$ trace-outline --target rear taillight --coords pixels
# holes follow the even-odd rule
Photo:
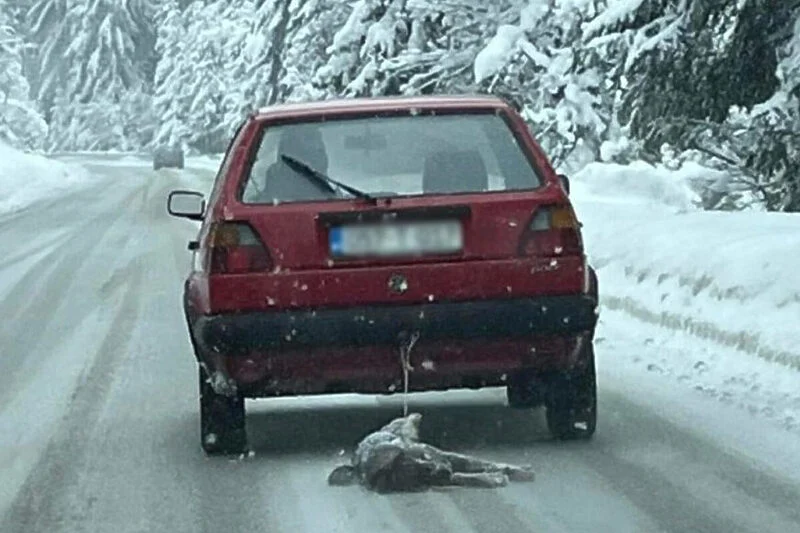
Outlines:
[[[248,224],[240,222],[221,222],[213,224],[210,229],[207,242],[210,268],[210,274],[234,274],[269,270],[272,266],[270,257],[268,252],[258,236]]]
[[[561,255],[582,255],[582,243],[579,223],[572,207],[568,205],[552,205],[537,208],[522,238],[521,247],[521,254],[528,256],[544,256],[549,257]]]

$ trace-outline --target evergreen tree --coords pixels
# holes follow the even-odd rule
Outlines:
[[[515,16],[514,7],[524,2],[504,1],[489,3],[472,0],[454,0],[445,5],[431,0],[404,1],[400,0],[361,0],[355,3],[347,20],[334,35],[327,51],[329,57],[326,63],[318,69],[313,84],[329,95],[375,95],[445,93],[473,91],[475,86],[471,79],[472,64],[481,47],[501,23]]]
[[[750,108],[733,107],[723,122],[692,120],[685,120],[680,147],[687,148],[683,158],[693,157],[704,164],[725,170],[730,177],[725,184],[714,184],[714,193],[706,206],[712,208],[740,208],[746,206],[748,198],[756,198],[769,210],[792,212],[800,212],[800,98],[800,13],[795,11],[793,35],[786,44],[778,49],[776,77],[779,87],[769,99]]]
[[[474,75],[483,90],[503,95],[517,104],[555,164],[560,165],[572,159],[600,159],[600,147],[612,131],[615,88],[608,73],[617,62],[606,51],[595,43],[585,44],[582,27],[592,14],[591,3],[580,6],[567,2],[528,3],[515,7],[516,17],[513,24],[503,24],[476,57]]]
[[[750,107],[769,98],[777,88],[775,49],[787,35],[791,20],[789,3],[782,0],[678,0],[638,0],[633,2],[611,3],[589,26],[588,31],[606,40],[626,41],[622,74],[627,84],[620,112],[620,121],[629,124],[634,135],[644,140],[647,149],[656,153],[663,142],[676,143],[685,131],[684,120],[710,120],[718,123],[724,121],[731,106]],[[627,9],[613,8],[624,4]]]
[[[155,144],[181,144],[203,152],[217,152],[223,150],[234,126],[253,105],[257,97],[252,92],[252,85],[248,88],[248,76],[258,75],[248,69],[246,50],[254,30],[256,9],[255,2],[248,0],[237,0],[232,2],[191,3],[183,12],[176,2],[171,3],[163,14],[163,21],[158,32],[157,51],[160,58],[155,74],[154,105],[160,123],[154,140]]]
[[[146,50],[153,44],[149,35],[147,16],[154,10],[148,0],[38,0],[29,13],[33,25],[31,30],[34,40],[39,43],[38,70],[36,93],[49,121],[56,113],[59,120],[53,120],[50,139],[52,148],[73,149],[83,145],[77,140],[97,136],[99,145],[107,144],[107,123],[130,118],[122,114],[122,102],[129,93],[146,93],[148,69],[152,69],[152,54]],[[68,123],[73,136],[67,136],[57,129]]]
[[[159,124],[154,140],[156,144],[175,146],[179,145],[188,138],[188,95],[184,92],[185,86],[182,81],[186,76],[182,60],[185,47],[184,37],[187,29],[180,7],[175,0],[166,3],[159,15],[161,22],[158,27],[156,50],[158,60],[154,76],[154,90],[153,105]]]
[[[300,101],[321,99],[336,93],[327,89],[326,82],[316,79],[317,71],[328,62],[328,49],[338,29],[342,27],[349,15],[349,5],[337,0],[292,0],[289,5],[289,17],[286,34],[286,42],[283,49],[279,79],[279,89],[278,100]]]
[[[23,74],[23,40],[15,28],[19,23],[19,19],[15,16],[17,12],[15,3],[5,0],[0,0],[0,141],[19,147],[36,148],[40,146],[41,139],[47,131],[47,127],[38,111],[35,103],[29,99],[29,85]]]

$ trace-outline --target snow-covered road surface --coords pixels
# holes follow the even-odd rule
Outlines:
[[[197,179],[206,188],[213,170],[153,171],[141,164],[97,160],[86,166],[95,176],[90,186],[0,219],[0,431],[0,533],[145,532],[451,532],[800,532],[800,434],[770,418],[696,390],[665,362],[684,360],[713,362],[715,357],[737,357],[729,348],[642,323],[620,311],[604,311],[597,348],[600,394],[600,419],[597,437],[589,443],[559,443],[549,440],[542,415],[506,409],[502,390],[413,395],[410,408],[423,413],[423,438],[438,445],[499,460],[535,465],[538,481],[495,490],[457,490],[385,496],[325,485],[326,475],[363,435],[400,413],[400,397],[343,396],[274,400],[248,403],[248,424],[255,455],[245,460],[206,459],[199,449],[196,373],[180,310],[181,282],[189,266],[188,242],[196,225],[167,217],[164,206],[167,191]],[[788,368],[784,379],[798,381]]]

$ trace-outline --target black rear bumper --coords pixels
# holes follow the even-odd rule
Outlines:
[[[571,295],[503,300],[431,303],[399,306],[374,306],[358,308],[245,313],[201,316],[190,318],[193,339],[197,348],[206,354],[216,353],[229,356],[242,355],[262,351],[276,352],[317,347],[396,345],[406,336],[418,331],[422,342],[428,340],[480,340],[526,338],[537,336],[570,336],[592,331],[597,321],[596,300],[586,295]]]

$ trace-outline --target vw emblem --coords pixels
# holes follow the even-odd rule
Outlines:
[[[402,275],[398,274],[393,274],[388,281],[388,286],[390,291],[396,294],[401,294],[405,293],[408,289],[408,282],[406,278]]]

